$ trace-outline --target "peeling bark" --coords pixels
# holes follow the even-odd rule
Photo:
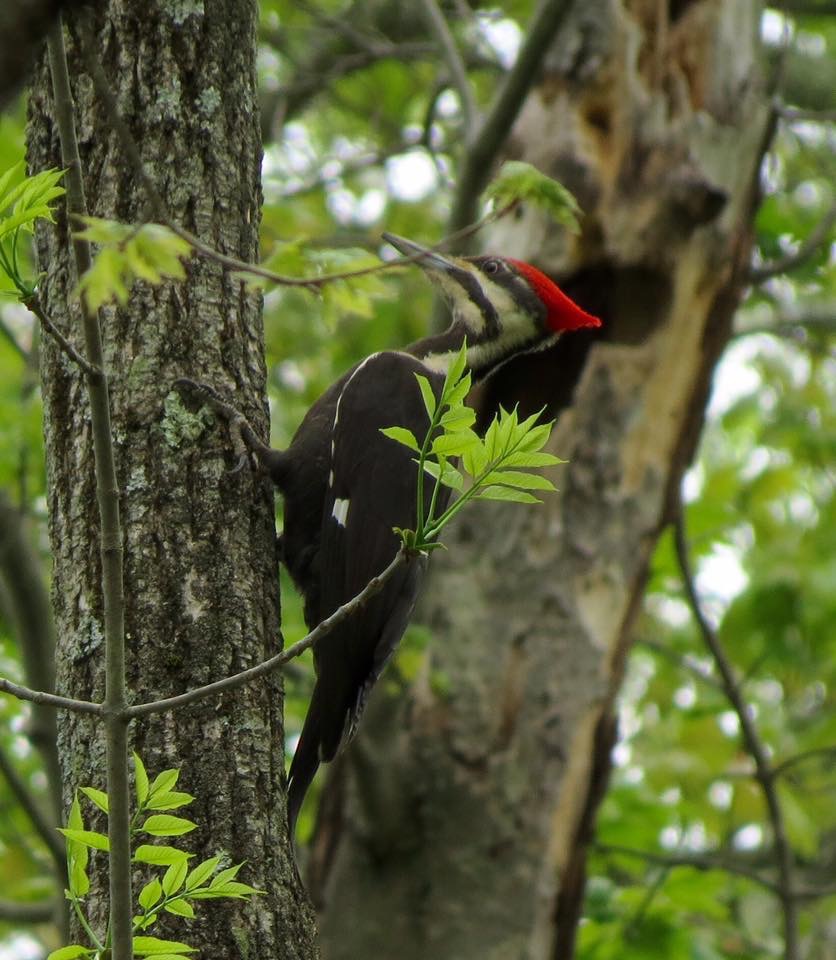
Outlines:
[[[129,681],[134,703],[176,694],[255,664],[275,652],[280,639],[272,490],[249,471],[231,474],[224,428],[187,414],[169,387],[179,375],[207,381],[230,393],[263,435],[268,433],[260,298],[213,263],[193,258],[184,285],[136,286],[125,309],[103,308],[102,320],[124,531]],[[255,88],[256,4],[250,0],[211,0],[202,5],[115,1],[95,16],[93,44],[148,170],[174,219],[220,251],[248,261],[257,258],[261,156]],[[187,813],[201,827],[187,839],[200,858],[222,853],[232,862],[248,861],[241,878],[266,891],[249,905],[232,902],[199,911],[200,919],[186,939],[214,957],[314,957],[311,914],[295,873],[285,822],[281,682],[275,675],[244,690],[136,723],[133,741],[151,773],[182,766],[181,787],[199,798]],[[99,700],[103,694],[103,640],[93,463],[86,395],[78,370],[47,340],[41,361],[58,649],[57,690],[71,696]],[[78,56],[82,22],[72,19],[67,30],[78,134],[91,213],[130,222],[145,220],[147,205]],[[65,218],[37,233],[43,300],[52,320],[76,342],[80,342]],[[59,715],[59,741],[67,800],[78,785],[102,785],[103,733],[87,718]],[[30,102],[29,159],[33,170],[60,164],[48,71],[40,64]],[[101,885],[93,907],[100,924],[105,908]],[[182,938],[182,922],[171,919],[165,924]]]
[[[600,1],[578,5],[547,60],[547,69],[509,137],[508,152],[559,178],[577,194],[586,213],[581,237],[559,235],[536,211],[497,226],[488,246],[533,261],[554,273],[581,304],[606,320],[601,335],[575,334],[547,353],[514,361],[489,385],[480,402],[490,411],[500,402],[558,415],[551,449],[569,461],[556,476],[562,492],[537,508],[481,504],[463,516],[444,556],[435,556],[421,615],[435,636],[423,674],[405,696],[381,683],[360,735],[332,776],[342,802],[324,807],[313,852],[314,894],[322,911],[323,955],[334,960],[381,954],[410,958],[571,958],[583,892],[585,850],[606,782],[614,728],[613,709],[652,552],[699,436],[712,371],[727,341],[749,261],[759,166],[773,129],[768,99],[760,81],[756,2],[696,0],[658,18],[664,3]]]

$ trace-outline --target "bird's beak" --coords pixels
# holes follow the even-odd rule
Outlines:
[[[416,258],[415,262],[420,266],[426,269],[447,273],[460,267],[455,259],[429,249],[411,240],[389,233],[384,232],[381,237],[406,257]]]

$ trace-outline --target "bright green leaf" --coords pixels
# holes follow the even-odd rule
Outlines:
[[[580,229],[578,220],[581,209],[572,193],[557,181],[544,175],[530,164],[520,161],[505,161],[497,176],[485,192],[486,197],[493,200],[498,209],[517,202],[523,202],[545,212],[573,233],[578,233]]]
[[[147,818],[139,829],[144,832],[153,836],[179,836],[190,832],[196,828],[197,824],[189,820],[165,814],[156,814]]]
[[[137,898],[139,904],[144,910],[148,910],[156,904],[161,897],[163,890],[159,879],[154,878],[144,885]]]
[[[216,856],[203,861],[192,869],[187,876],[185,883],[186,889],[189,890],[199,886],[214,872],[220,862],[220,857]]]
[[[141,808],[148,796],[149,788],[149,780],[144,765],[137,753],[133,753],[135,776],[135,781],[138,804]]]
[[[507,487],[499,486],[489,486],[477,492],[475,499],[506,501],[531,504],[541,502],[535,497],[523,491]]]
[[[165,904],[163,909],[167,912],[171,914],[188,918],[193,919],[195,915],[194,909],[188,901],[181,899],[176,899]]]
[[[77,944],[72,944],[53,951],[48,954],[47,960],[77,960],[77,958],[89,956],[95,952],[91,949]]]
[[[415,452],[419,452],[420,448],[414,435],[411,431],[405,428],[396,427],[382,428],[381,431],[385,436],[406,446]]]
[[[108,798],[106,792],[90,787],[81,787],[81,792],[85,794],[97,807],[105,813],[108,813]]]
[[[105,851],[109,850],[109,841],[106,835],[94,831],[65,828],[59,828],[59,832],[63,833],[67,837],[72,840],[90,847]]]
[[[188,793],[173,791],[169,791],[152,796],[146,804],[145,807],[150,810],[173,810],[190,804],[194,801],[194,797]]]
[[[432,419],[436,409],[436,398],[433,390],[427,378],[420,374],[415,374],[421,392],[425,408],[429,419]]]
[[[134,862],[163,866],[168,866],[179,862],[185,858],[189,858],[194,855],[173,847],[164,845],[149,845],[145,844],[137,847],[132,858]]]
[[[138,956],[158,956],[164,954],[181,955],[196,952],[196,949],[182,942],[166,940],[148,936],[134,936],[133,941],[133,952]]]
[[[167,897],[178,891],[185,881],[188,870],[188,859],[182,859],[182,860],[169,866],[163,877],[162,884],[162,890]]]

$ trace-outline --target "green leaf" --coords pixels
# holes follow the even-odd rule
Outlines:
[[[100,810],[107,814],[108,812],[108,798],[106,792],[90,787],[81,787],[81,792],[85,794]]]
[[[451,362],[446,375],[443,390],[443,394],[447,393],[449,389],[459,382],[465,370],[467,359],[467,340],[465,338],[458,352],[454,357]]]
[[[132,858],[134,862],[163,866],[168,866],[179,862],[184,858],[188,859],[194,855],[170,846],[162,845],[151,845],[145,844],[138,846]]]
[[[520,490],[503,486],[489,486],[481,490],[475,495],[475,499],[506,501],[522,503],[541,503],[538,499],[532,495]]]
[[[191,890],[196,887],[200,886],[215,870],[220,862],[220,857],[216,856],[203,861],[190,871],[186,879],[185,884],[187,890]]]
[[[151,785],[149,791],[149,797],[153,798],[158,795],[169,792],[176,785],[180,773],[179,769],[167,769],[158,774]]]
[[[410,430],[402,427],[393,426],[388,428],[381,428],[381,433],[387,437],[396,441],[406,446],[416,452],[420,452],[420,448],[414,435]]]
[[[141,759],[137,753],[133,753],[134,766],[135,772],[135,781],[138,804],[141,808],[147,799],[149,790],[149,782],[147,773]]]
[[[425,408],[431,421],[436,409],[436,398],[433,390],[428,380],[425,376],[416,373],[415,376],[420,388]]]
[[[461,456],[469,449],[475,446],[481,446],[481,440],[475,432],[469,428],[452,433],[446,433],[434,440],[431,449],[433,454],[447,456]]]
[[[190,804],[194,801],[194,797],[188,793],[172,791],[168,791],[152,797],[146,804],[146,809],[153,810],[172,810]]]
[[[178,891],[185,881],[188,870],[188,860],[184,859],[179,862],[175,863],[168,867],[163,877],[162,884],[162,889],[167,897]]]
[[[91,949],[77,944],[72,944],[53,951],[48,954],[47,960],[77,960],[77,958],[89,956],[95,952]]]
[[[460,405],[452,406],[448,411],[444,413],[439,422],[442,427],[448,432],[453,432],[472,427],[476,420],[476,412],[471,408],[462,404]]]
[[[83,899],[89,891],[90,887],[90,881],[86,871],[86,858],[84,862],[78,857],[73,857],[69,871],[69,877],[68,877],[70,893],[77,899]],[[89,848],[77,845],[87,853]]]
[[[141,831],[154,836],[179,836],[190,832],[196,828],[197,824],[189,820],[164,814],[156,814],[147,818],[140,828]]]
[[[163,890],[159,879],[155,878],[145,884],[138,896],[138,903],[146,911],[152,907],[160,900]]]
[[[503,460],[503,465],[518,467],[536,467],[553,466],[567,462],[551,454],[536,452],[528,452],[517,450],[508,454]]]
[[[229,881],[219,885],[211,887],[212,891],[220,895],[234,897],[238,898],[250,896],[262,892],[249,885],[235,881]]]
[[[473,477],[477,477],[484,471],[488,464],[489,458],[484,442],[480,442],[478,446],[474,445],[463,452],[462,459],[462,464],[467,474]]]
[[[180,955],[196,952],[195,948],[181,942],[166,940],[148,936],[134,936],[133,941],[133,952],[138,956],[158,956],[163,954]]]
[[[485,192],[486,197],[493,200],[497,207],[502,208],[519,202],[523,202],[545,212],[573,233],[578,233],[580,229],[578,219],[581,212],[577,201],[571,192],[557,181],[544,175],[530,164],[520,161],[507,161],[502,166],[497,176]]]
[[[482,481],[487,484],[498,484],[523,489],[550,491],[557,490],[551,481],[541,475],[502,469],[488,473]]]
[[[471,388],[471,375],[469,371],[455,384],[449,390],[445,392],[444,398],[445,402],[452,410],[463,406],[465,399],[469,393]]]
[[[444,485],[461,492],[464,487],[464,479],[460,472],[445,461],[443,468],[435,461],[424,461],[424,468],[425,472],[435,479],[440,481]]]
[[[90,847],[105,851],[109,851],[109,841],[106,835],[94,831],[64,828],[59,828],[59,832],[63,833],[67,837],[72,840]]]
[[[176,899],[165,904],[163,908],[166,912],[175,915],[193,919],[195,915],[194,909],[189,902],[183,899]]]

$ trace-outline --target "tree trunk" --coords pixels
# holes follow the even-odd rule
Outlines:
[[[260,298],[213,262],[192,258],[185,284],[135,285],[126,308],[105,307],[101,314],[123,521],[130,687],[134,703],[176,694],[245,668],[275,652],[280,642],[273,499],[269,485],[246,469],[232,475],[225,428],[188,418],[170,386],[179,375],[207,381],[230,394],[264,436],[268,433]],[[261,155],[255,87],[255,0],[210,0],[204,5],[112,0],[93,22],[69,21],[67,41],[89,212],[130,222],[146,220],[150,206],[81,64],[79,38],[87,35],[171,217],[221,252],[249,261],[257,259]],[[247,861],[240,878],[265,892],[250,904],[228,901],[202,908],[187,935],[180,919],[168,918],[169,932],[196,945],[206,957],[314,957],[312,916],[295,874],[285,820],[281,683],[275,675],[240,691],[141,721],[133,729],[135,746],[152,775],[167,767],[182,767],[179,787],[198,797],[186,814],[200,825],[185,845],[201,858],[221,853],[231,862]],[[98,527],[89,418],[83,379],[74,365],[47,339],[41,364],[49,486],[49,519],[54,561],[58,693],[89,699],[103,698],[103,631]],[[42,298],[51,317],[75,342],[81,343],[66,218],[38,232]],[[59,736],[67,801],[79,785],[104,785],[102,728],[85,717],[60,714]],[[37,170],[61,164],[48,69],[41,62],[30,101],[29,164]],[[106,908],[106,884],[99,868],[93,903],[99,927]]]
[[[331,776],[312,849],[311,882],[322,913],[323,955],[332,960],[378,955],[412,958],[569,958],[583,897],[585,850],[606,783],[615,731],[613,709],[652,551],[675,506],[680,480],[698,441],[712,371],[727,339],[749,262],[760,163],[773,129],[767,94],[759,80],[758,5],[752,0],[713,0],[676,4],[580,2],[549,56],[546,71],[509,138],[507,152],[561,179],[577,194],[586,213],[581,237],[567,240],[533,211],[496,227],[488,247],[533,261],[551,271],[579,301],[606,321],[600,336],[572,334],[550,351],[509,364],[489,386],[481,402],[548,410],[558,418],[551,449],[569,461],[556,475],[561,492],[536,508],[482,504],[464,515],[443,556],[435,555],[420,617],[435,636],[421,675],[405,696],[380,683],[358,738]]]

